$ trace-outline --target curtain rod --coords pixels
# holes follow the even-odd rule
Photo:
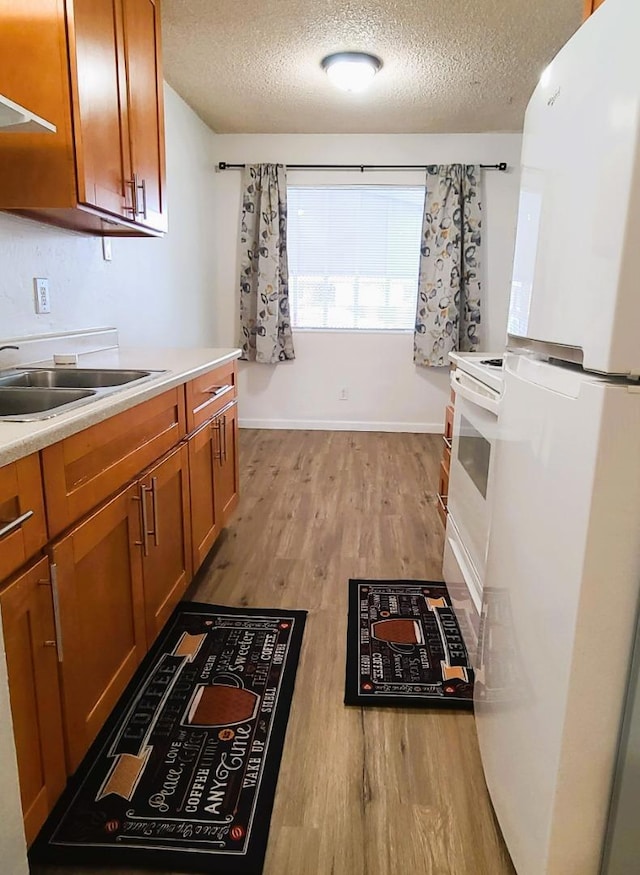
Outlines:
[[[426,170],[430,165],[370,165],[330,164],[286,164],[288,170],[358,170],[361,172],[379,170]],[[506,161],[494,164],[479,164],[481,169],[504,171],[508,170]],[[237,170],[245,168],[246,164],[231,164],[220,160],[217,166],[219,170]]]

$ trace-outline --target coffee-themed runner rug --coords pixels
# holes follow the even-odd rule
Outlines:
[[[306,611],[238,609],[186,602],[179,605],[142,665],[45,825],[30,853],[33,861],[81,865],[115,865],[123,870],[149,866],[157,870],[252,874],[262,872],[270,819],[299,656]]]
[[[465,643],[444,582],[388,580],[350,580],[348,625],[345,704],[371,706],[472,708],[474,676]]]

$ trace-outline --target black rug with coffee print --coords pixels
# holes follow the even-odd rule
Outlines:
[[[306,616],[306,611],[238,609],[186,602],[179,605],[68,786],[31,850],[32,861],[90,866],[117,866],[124,870],[149,866],[158,870],[208,872],[250,875],[262,872],[272,809]]]
[[[463,637],[444,582],[400,580],[350,580],[348,625],[345,704],[371,706],[472,708],[474,676]]]

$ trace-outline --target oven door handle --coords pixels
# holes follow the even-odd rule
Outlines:
[[[451,385],[455,392],[468,401],[492,413],[497,416],[499,409],[499,396],[489,395],[490,390],[485,387],[478,381],[466,376],[461,378],[456,368],[451,374]],[[472,388],[474,383],[485,391],[477,391]]]

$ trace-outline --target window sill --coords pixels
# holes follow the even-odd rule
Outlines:
[[[413,335],[414,329],[378,329],[374,328],[368,329],[346,328],[300,328],[292,325],[292,332],[295,334],[349,334],[360,335],[364,334],[393,335]]]

